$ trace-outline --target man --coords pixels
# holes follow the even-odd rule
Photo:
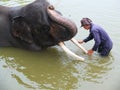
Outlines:
[[[87,42],[93,39],[94,39],[95,43],[93,47],[91,48],[93,49],[88,50],[88,55],[92,55],[94,51],[98,51],[99,52],[101,56],[108,56],[110,51],[111,51],[111,50],[113,46],[112,40],[110,38],[103,28],[102,28],[99,26],[93,23],[92,22],[89,18],[83,18],[81,21],[81,27],[83,27],[85,29],[90,31],[90,33],[88,37],[81,41],[77,41],[81,44],[84,42]]]

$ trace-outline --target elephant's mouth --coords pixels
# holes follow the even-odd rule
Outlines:
[[[84,61],[84,58],[81,57],[72,52],[64,45],[63,41],[70,40],[83,50],[86,54],[87,52],[87,50],[86,50],[73,38],[76,34],[77,32],[77,28],[75,24],[70,20],[65,18],[61,15],[55,11],[53,6],[49,6],[47,9],[47,10],[49,17],[55,22],[51,25],[52,27],[50,33],[54,38],[58,40],[59,47],[60,45],[64,51],[74,57],[80,60]],[[56,27],[59,27],[59,29],[54,28]]]

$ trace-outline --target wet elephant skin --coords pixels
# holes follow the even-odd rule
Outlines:
[[[57,20],[57,22],[54,19],[54,15],[52,19],[48,14],[47,9],[50,4],[50,3],[45,0],[37,0],[29,4],[24,6],[10,7],[4,6],[0,6],[0,42],[0,46],[11,46],[15,47],[20,48],[31,50],[36,50],[38,51],[42,49],[43,48],[45,48],[56,45],[61,41],[67,41],[67,40],[72,38],[76,34],[77,30],[76,29],[73,31],[71,30],[70,32],[68,25],[67,27],[59,23],[63,23],[61,22],[57,23],[60,20]],[[60,15],[62,14],[58,12],[58,15]],[[57,11],[55,10],[53,11],[57,13]],[[69,22],[68,20],[66,23]],[[62,18],[61,16],[60,18]],[[64,17],[63,19],[65,19]],[[75,34],[72,34],[73,33]],[[67,38],[68,37],[70,38]]]

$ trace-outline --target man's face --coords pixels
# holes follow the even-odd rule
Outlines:
[[[84,25],[83,28],[87,30],[89,30],[90,29],[90,25]]]

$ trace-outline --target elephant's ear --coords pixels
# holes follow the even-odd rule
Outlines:
[[[31,30],[24,17],[20,16],[16,16],[18,17],[14,17],[12,21],[12,35],[16,38],[20,40],[24,41],[28,43],[32,43],[33,42],[32,33],[31,35]]]

